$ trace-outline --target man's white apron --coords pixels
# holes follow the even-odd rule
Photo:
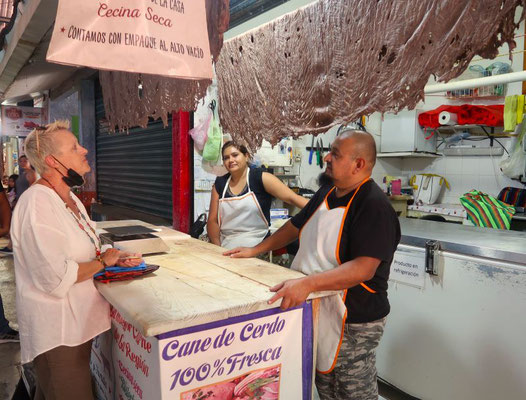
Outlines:
[[[344,223],[349,209],[356,194],[364,183],[370,179],[366,178],[358,187],[346,207],[338,207],[330,210],[327,203],[327,198],[334,188],[329,192],[322,203],[300,230],[300,246],[291,268],[309,275],[330,270],[337,267],[341,264],[339,257],[339,247]],[[317,371],[321,373],[330,373],[336,364],[339,351],[343,337],[344,326],[347,315],[347,310],[345,304],[346,289],[339,294],[321,299],[319,315],[319,328],[317,352]]]

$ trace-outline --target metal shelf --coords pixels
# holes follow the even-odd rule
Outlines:
[[[443,125],[435,129],[439,132],[443,134],[453,134],[457,132],[463,131],[467,131],[478,130],[484,133],[486,129],[490,130],[489,134],[495,134],[495,130],[500,131],[497,133],[502,133],[503,127],[501,126],[496,127],[492,126],[472,124],[467,124],[463,125]]]
[[[412,152],[393,152],[391,153],[379,153],[377,154],[377,158],[437,158],[442,157],[442,155],[434,153]]]
[[[496,95],[480,96],[473,96],[468,95],[464,96],[446,96],[444,97],[450,100],[457,100],[461,101],[468,100],[501,100],[505,99],[505,96]]]
[[[497,147],[451,147],[443,149],[444,156],[503,156],[504,151],[501,147]]]

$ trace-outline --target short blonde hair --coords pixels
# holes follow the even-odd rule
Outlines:
[[[69,131],[70,125],[69,121],[65,120],[59,120],[35,129],[27,136],[24,143],[25,153],[30,163],[36,170],[41,175],[48,167],[45,161],[46,157],[56,151],[54,138],[57,132],[65,130]]]

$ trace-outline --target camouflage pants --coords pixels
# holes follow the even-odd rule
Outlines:
[[[376,367],[376,349],[383,334],[386,318],[367,323],[351,323],[345,324],[345,331],[336,366],[330,374],[316,374],[316,386],[321,400],[378,400],[377,374]]]

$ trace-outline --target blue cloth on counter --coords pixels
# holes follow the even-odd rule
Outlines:
[[[137,266],[133,267],[127,267],[113,266],[107,267],[101,271],[95,274],[94,277],[100,276],[105,274],[105,272],[110,272],[115,274],[116,273],[136,271],[142,271],[146,269],[146,264],[143,260],[143,262]]]

